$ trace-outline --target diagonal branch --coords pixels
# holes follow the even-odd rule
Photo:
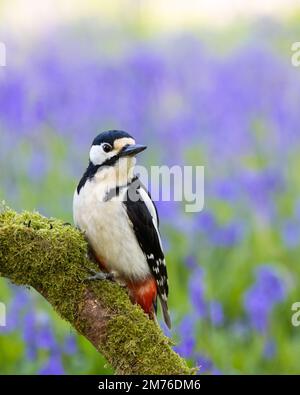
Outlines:
[[[148,318],[138,306],[132,305],[125,291],[118,284],[107,281],[89,282],[84,280],[89,274],[87,268],[97,269],[87,257],[87,245],[81,233],[71,226],[67,226],[60,220],[46,218],[37,213],[26,212],[19,214],[9,209],[0,212],[0,275],[9,279],[16,284],[23,285],[28,285],[34,288],[47,299],[62,318],[70,322],[73,327],[90,341],[101,354],[103,354],[118,374],[192,374],[194,369],[189,369],[185,361],[181,358],[171,349],[169,340],[162,333],[156,324]]]

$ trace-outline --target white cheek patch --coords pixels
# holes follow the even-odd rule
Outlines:
[[[90,150],[90,161],[95,165],[99,165],[103,163],[107,158],[107,156],[100,145],[93,145]]]

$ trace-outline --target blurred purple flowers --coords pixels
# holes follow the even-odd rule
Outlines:
[[[270,315],[275,305],[285,299],[286,295],[286,287],[284,282],[275,269],[271,266],[263,265],[256,270],[256,282],[246,291],[244,299],[244,306],[254,329],[261,333],[266,333],[268,329]]]
[[[179,354],[185,358],[192,358],[194,355],[196,343],[195,336],[195,325],[196,321],[194,317],[190,315],[186,315],[176,329],[178,333],[180,336],[181,340],[180,344],[174,347],[174,350],[179,353]]]
[[[212,301],[209,306],[210,312],[210,319],[213,326],[218,327],[222,325],[224,321],[224,315],[223,308],[221,303],[217,301]]]
[[[298,221],[294,219],[289,219],[291,220],[285,220],[282,226],[281,237],[282,235],[282,240],[286,247],[289,248],[295,248],[300,245],[300,223],[299,219]]]
[[[63,356],[73,355],[77,350],[76,341],[74,335],[68,334],[63,338],[62,342],[58,340],[54,330],[52,321],[46,313],[40,311],[36,303],[35,297],[26,290],[12,285],[13,298],[8,308],[8,325],[1,330],[2,333],[10,333],[19,331],[24,341],[26,359],[33,361],[40,361],[41,368],[38,374],[65,374],[62,361]],[[45,358],[44,353],[46,353],[46,362]]]
[[[61,375],[65,374],[61,358],[61,355],[58,353],[51,353],[49,359],[44,366],[39,372],[40,375]]]
[[[200,318],[204,317],[207,313],[207,308],[204,293],[203,271],[200,267],[195,270],[194,271],[190,279],[189,284],[189,290],[190,300],[194,310],[198,318]]]
[[[216,300],[209,301],[206,295],[204,270],[199,265],[195,256],[192,255],[187,257],[185,262],[187,267],[191,272],[191,275],[189,281],[189,299],[192,307],[192,311],[186,315],[175,329],[175,333],[179,336],[180,340],[179,344],[173,348],[182,356],[193,360],[196,366],[201,366],[199,373],[210,372],[212,373],[217,370],[212,362],[208,357],[201,354],[197,351],[197,330],[199,327],[199,323],[205,322],[214,328],[220,328],[224,323],[224,313],[222,304]]]

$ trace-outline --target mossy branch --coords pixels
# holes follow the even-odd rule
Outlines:
[[[194,370],[188,368],[186,362],[171,349],[169,339],[165,337],[156,324],[147,317],[139,307],[131,303],[125,290],[121,288],[118,284],[107,281],[90,282],[85,280],[89,273],[87,268],[98,268],[87,258],[87,244],[82,234],[71,226],[66,226],[62,221],[55,219],[48,219],[37,213],[26,212],[19,214],[9,209],[4,209],[0,214],[0,275],[9,279],[15,284],[31,286],[46,298],[63,319],[67,320],[79,333],[85,336],[108,361],[118,374],[191,374]]]

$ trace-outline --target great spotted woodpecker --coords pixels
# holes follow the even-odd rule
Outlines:
[[[91,279],[100,279],[107,278],[112,276],[127,286],[132,301],[139,304],[150,317],[155,318],[157,310],[157,295],[161,303],[164,320],[170,329],[171,323],[167,305],[168,291],[168,279],[166,265],[159,232],[159,221],[156,208],[148,192],[134,173],[134,168],[136,161],[135,155],[147,148],[137,143],[127,132],[114,130],[99,134],[94,140],[90,149],[89,158],[89,164],[74,193],[73,212],[75,225],[84,232],[95,257],[100,267],[106,274],[100,272],[95,274]]]

